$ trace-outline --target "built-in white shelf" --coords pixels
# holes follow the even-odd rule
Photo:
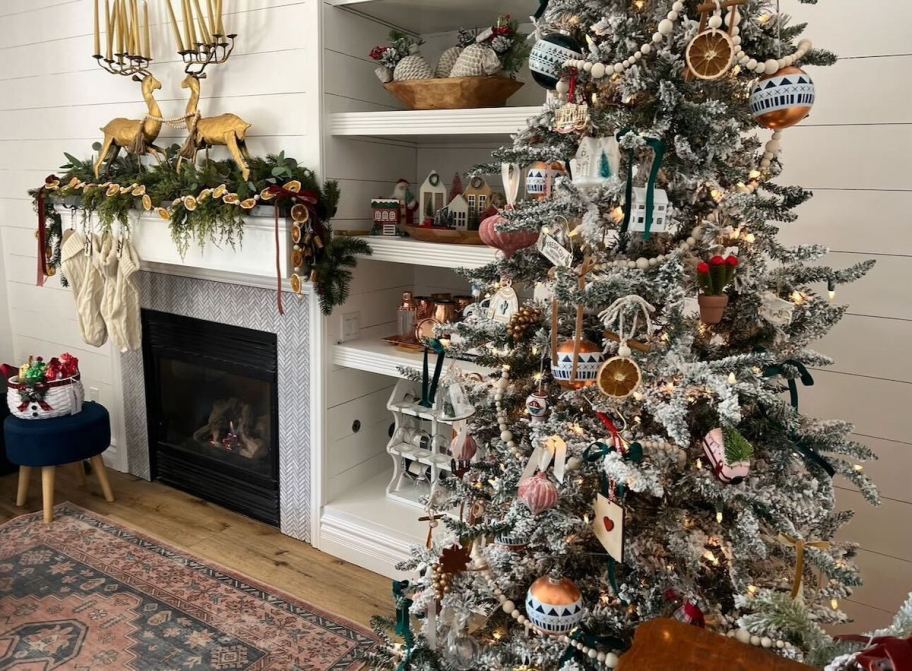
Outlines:
[[[386,495],[386,488],[392,473],[392,469],[386,469],[355,487],[348,488],[344,493],[324,505],[321,517],[321,550],[391,578],[401,578],[407,575],[394,570],[395,564],[408,558],[410,546],[423,545],[427,531],[427,523],[418,521],[422,513],[414,504],[394,500]]]
[[[355,112],[339,112],[330,115],[330,132],[337,136],[363,136],[405,139],[423,143],[430,142],[445,144],[447,139],[456,137],[462,142],[475,140],[495,142],[502,141],[526,126],[528,118],[539,113],[542,108],[534,106],[468,109]]]
[[[499,0],[495,2],[487,0],[389,0],[327,0],[330,5],[351,9],[379,20],[418,34],[438,33],[455,30],[461,27],[491,26],[499,15],[509,14],[521,22],[526,22],[537,7],[537,3],[530,0]]]
[[[365,339],[358,339],[333,345],[333,364],[397,378],[403,377],[398,367],[406,367],[421,370],[423,362],[423,352],[403,350],[381,340]],[[444,367],[448,366],[447,362],[454,362],[465,373],[489,374],[491,370],[471,362],[446,358]],[[433,366],[437,356],[430,355],[429,365]]]
[[[494,262],[496,250],[485,245],[466,245],[423,242],[407,238],[397,237],[371,236],[366,238],[372,249],[372,255],[361,257],[379,261],[403,263],[441,268],[476,268]]]

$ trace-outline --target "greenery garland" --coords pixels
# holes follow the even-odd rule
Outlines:
[[[330,314],[333,308],[346,300],[357,254],[369,255],[372,251],[366,241],[357,237],[336,236],[327,222],[335,214],[340,195],[338,183],[334,181],[318,182],[313,172],[282,153],[249,159],[250,179],[244,180],[238,167],[231,161],[206,160],[197,165],[186,161],[177,167],[180,146],[175,143],[165,150],[165,159],[151,166],[143,166],[137,157],[130,155],[120,157],[109,165],[103,182],[95,180],[92,159],[82,160],[65,153],[68,162],[60,167],[64,174],[49,176],[42,187],[30,191],[37,209],[39,192],[44,192],[46,218],[46,255],[48,272],[53,275],[59,267],[62,218],[55,205],[82,210],[84,222],[92,212],[98,216],[103,232],[108,232],[116,221],[128,231],[130,210],[154,210],[167,222],[175,245],[183,257],[194,240],[202,249],[206,242],[236,248],[243,240],[244,213],[259,204],[273,205],[267,192],[270,187],[294,184],[296,188],[313,193],[317,199],[316,211],[329,233],[323,252],[313,265],[312,279],[324,314]],[[275,203],[285,217],[292,203],[282,200]],[[101,148],[97,143],[93,147],[97,152]]]

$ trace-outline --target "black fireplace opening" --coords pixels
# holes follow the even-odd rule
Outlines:
[[[152,478],[212,502],[274,525],[279,525],[277,356],[277,336],[270,333],[145,309],[142,313],[143,349],[151,472]]]

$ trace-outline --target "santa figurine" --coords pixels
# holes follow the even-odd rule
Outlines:
[[[399,179],[396,183],[394,190],[390,198],[399,200],[400,204],[400,221],[410,226],[414,226],[415,217],[419,204],[417,199],[410,190],[410,185],[408,181],[404,179]]]

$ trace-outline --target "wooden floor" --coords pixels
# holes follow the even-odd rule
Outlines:
[[[320,608],[366,626],[374,614],[390,615],[393,605],[389,580],[314,549],[307,544],[283,535],[278,530],[161,484],[147,482],[130,475],[109,471],[116,501],[110,504],[104,500],[96,479],[90,475],[87,487],[79,485],[75,468],[58,468],[55,502],[70,501],[121,524],[149,535],[289,593]],[[27,504],[23,509],[15,506],[17,474],[0,477],[0,523],[27,512],[42,510],[40,468],[33,471]]]

